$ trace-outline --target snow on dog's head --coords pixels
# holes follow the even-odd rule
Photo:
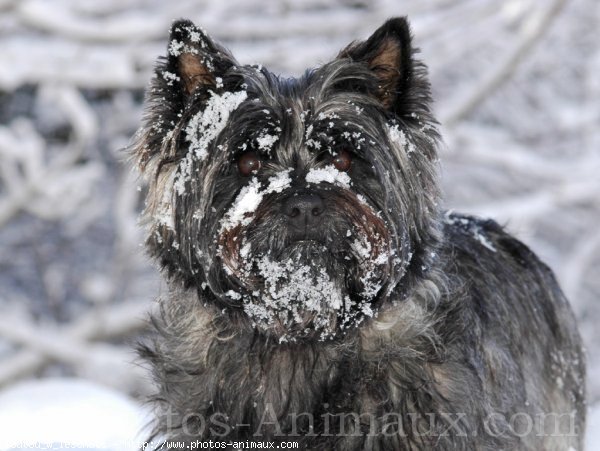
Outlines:
[[[334,60],[296,79],[282,79],[260,66],[242,65],[191,22],[181,21],[173,25],[167,57],[159,65],[148,96],[148,115],[134,150],[140,168],[150,182],[145,217],[149,230],[148,246],[172,279],[197,289],[203,301],[217,304],[225,314],[241,319],[281,340],[334,338],[376,313],[386,296],[400,287],[409,265],[426,266],[426,254],[418,251],[422,243],[435,239],[436,227],[437,189],[434,166],[437,135],[427,105],[428,91],[419,68],[412,60],[407,31],[401,28],[374,34],[367,42],[347,47]]]

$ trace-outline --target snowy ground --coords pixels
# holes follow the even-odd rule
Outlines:
[[[600,404],[600,329],[596,326],[600,319],[600,176],[600,4],[595,0],[372,0],[306,0],[297,2],[254,0],[165,2],[158,0],[0,0],[0,263],[0,388],[31,377],[78,376],[133,396],[143,395],[149,388],[142,369],[131,364],[135,357],[129,345],[143,326],[143,317],[160,286],[156,273],[140,252],[141,233],[135,222],[141,205],[136,180],[125,163],[123,150],[140,121],[142,93],[157,55],[164,54],[167,31],[172,18],[189,17],[228,45],[242,62],[259,62],[285,74],[298,74],[307,66],[326,61],[351,40],[365,37],[391,15],[409,15],[424,59],[430,67],[438,114],[444,125],[445,146],[440,157],[448,207],[496,218],[532,247],[555,270],[576,312],[588,350],[590,404]],[[596,411],[593,422],[600,428],[600,414]]]

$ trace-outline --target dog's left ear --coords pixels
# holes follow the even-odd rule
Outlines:
[[[340,52],[337,58],[349,58],[354,61],[365,63],[375,76],[378,84],[376,95],[386,109],[397,111],[399,97],[409,89],[413,78],[412,39],[409,25],[406,18],[395,18],[389,20],[369,37],[366,41],[351,44]]]
[[[227,50],[216,43],[201,29],[188,20],[179,20],[174,23],[171,28],[168,51],[168,68],[174,72],[181,87],[184,96],[188,96],[199,90],[214,89],[219,84],[217,79],[235,64],[235,59]]]

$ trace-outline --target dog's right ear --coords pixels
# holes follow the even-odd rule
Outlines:
[[[406,18],[399,17],[388,20],[369,37],[366,41],[353,43],[341,51],[338,58],[348,59],[367,68],[374,77],[377,87],[373,94],[381,103],[384,108],[400,116],[429,111],[430,93],[425,67],[414,59],[415,50],[412,46],[412,37],[409,24]]]
[[[213,41],[203,30],[187,20],[177,20],[171,27],[168,47],[167,68],[169,72],[174,74],[173,81],[178,83],[184,95],[189,96],[200,90],[215,89],[219,84],[217,79],[236,63],[232,55],[225,49]]]

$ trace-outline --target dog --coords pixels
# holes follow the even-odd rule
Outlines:
[[[493,221],[442,210],[438,178],[438,124],[432,114],[426,66],[418,60],[406,18],[389,19],[365,41],[351,43],[331,61],[296,78],[281,78],[261,66],[243,65],[191,21],[179,20],[172,25],[167,55],[159,61],[146,98],[146,115],[132,147],[133,158],[149,185],[143,217],[148,230],[147,249],[161,267],[169,288],[152,320],[154,333],[140,346],[141,355],[150,365],[157,384],[153,446],[163,449],[212,441],[234,450],[251,444],[293,442],[302,450],[581,450],[585,423],[584,356],[573,314],[551,271],[530,250]]]

